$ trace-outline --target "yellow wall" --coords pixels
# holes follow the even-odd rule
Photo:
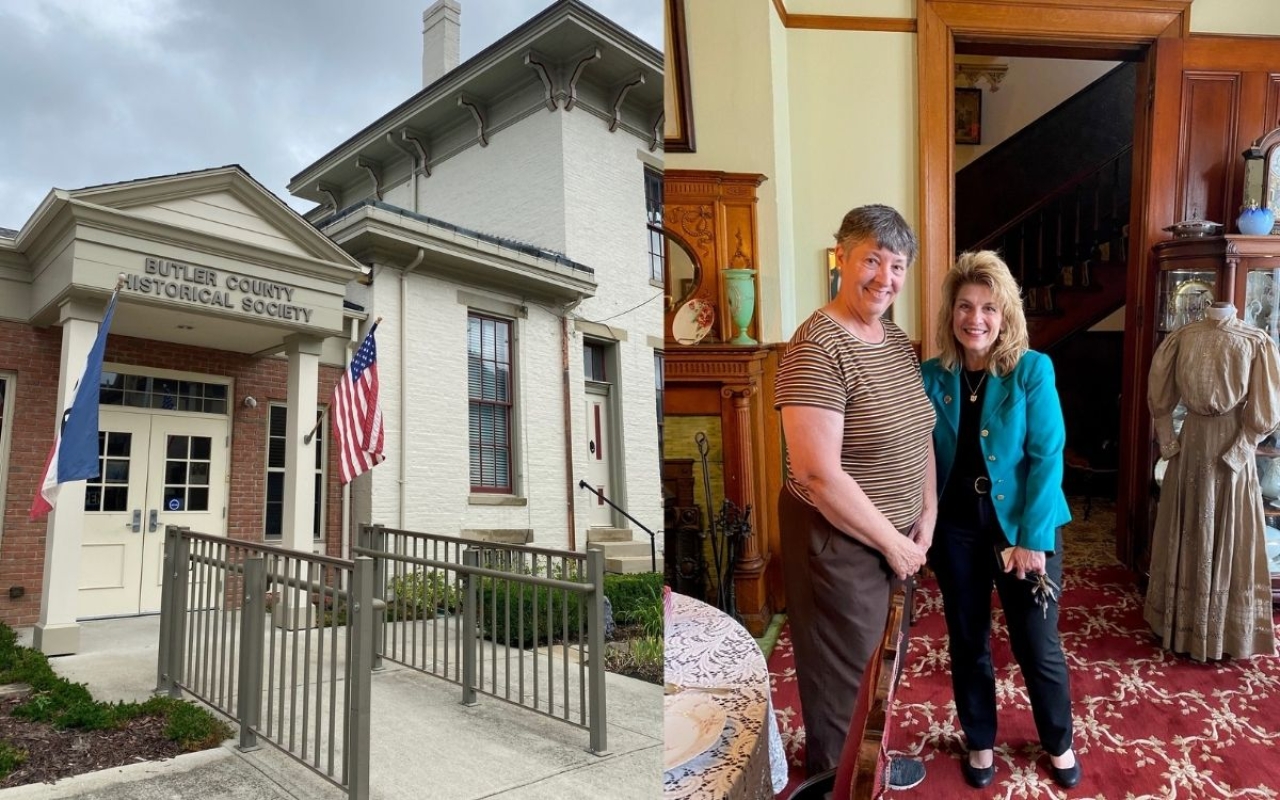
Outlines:
[[[697,153],[665,155],[666,167],[764,173],[769,179],[761,186],[759,206],[760,327],[764,341],[782,341],[825,297],[825,250],[843,214],[854,205],[881,201],[898,207],[912,224],[918,221],[915,34],[783,29],[770,0],[686,0],[690,74]],[[1195,0],[1192,7],[1192,29],[1202,32],[1280,35],[1280,0]],[[914,0],[785,0],[790,13],[914,18]],[[896,320],[913,338],[921,338],[917,285],[909,281],[895,308]]]

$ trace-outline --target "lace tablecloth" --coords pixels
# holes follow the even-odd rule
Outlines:
[[[786,787],[788,773],[783,745],[772,708],[767,664],[758,645],[742,626],[720,610],[688,596],[673,594],[673,610],[666,626],[665,657],[665,682],[687,686],[730,686],[735,690],[728,694],[707,694],[726,709],[728,719],[717,743],[687,763],[664,773],[664,800],[766,800]]]

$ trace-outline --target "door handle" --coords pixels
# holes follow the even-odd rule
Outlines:
[[[131,532],[137,533],[141,531],[141,522],[142,514],[141,509],[134,509],[132,512],[131,522],[125,524],[131,528]]]
[[[158,510],[154,509],[150,509],[148,517],[148,532],[156,532],[158,525]]]

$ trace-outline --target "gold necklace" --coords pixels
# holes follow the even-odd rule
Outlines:
[[[967,371],[962,369],[962,375],[966,385],[970,389],[969,400],[972,403],[977,403],[978,391],[980,390],[987,375],[987,371],[984,371],[976,386],[969,381]]]

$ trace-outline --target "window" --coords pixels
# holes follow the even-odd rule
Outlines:
[[[607,350],[606,346],[596,342],[586,341],[584,345],[584,380],[603,383],[608,382],[606,364]]]
[[[272,404],[269,409],[267,444],[264,533],[269,538],[282,538],[283,516],[285,485],[285,470],[288,412],[287,406]],[[313,538],[320,541],[323,537],[322,531],[325,491],[325,437],[323,433],[327,428],[322,411],[319,429],[321,433],[312,439],[315,444],[314,478],[315,484],[315,496],[313,512]]]
[[[511,365],[511,322],[470,312],[468,319],[468,372],[470,481],[473,492],[512,493],[511,464],[511,412],[512,408]]]
[[[100,383],[100,404],[226,415],[228,412],[228,385],[224,383],[205,383],[166,377],[159,377],[103,371]]]
[[[98,435],[99,465],[99,477],[86,480],[84,507],[85,512],[122,512],[128,509],[128,487],[130,476],[130,459],[132,447],[132,434],[127,432],[112,432],[100,431]]]
[[[660,171],[646,166],[644,175],[649,248],[650,279],[660,283],[664,281],[666,256],[666,240],[663,231],[663,177]]]

